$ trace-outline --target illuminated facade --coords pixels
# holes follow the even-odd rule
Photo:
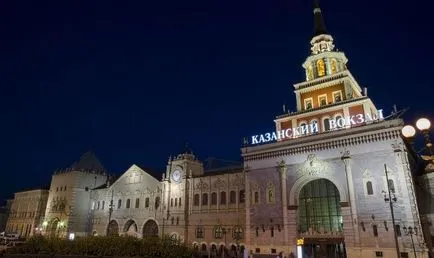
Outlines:
[[[311,41],[311,54],[303,64],[306,74],[306,81],[294,85],[298,111],[278,116],[275,120],[276,132],[251,137],[250,145],[243,148],[247,195],[246,208],[246,246],[255,253],[271,254],[273,248],[287,254],[291,253],[311,257],[408,257],[414,254],[409,235],[404,234],[404,228],[409,226],[421,228],[414,187],[406,148],[400,133],[403,123],[401,119],[385,118],[367,95],[366,89],[362,90],[346,66],[348,60],[343,53],[335,50],[332,36],[327,32],[319,5],[314,6],[315,33]],[[424,238],[420,234],[414,237],[416,257],[427,257]],[[389,202],[393,202],[395,223],[394,228]],[[396,241],[400,251],[397,255]],[[390,190],[391,198],[387,194]]]
[[[22,238],[27,238],[32,236],[35,234],[41,233],[41,229],[39,226],[42,222],[45,212],[48,196],[48,189],[34,189],[15,193],[10,209],[9,217],[8,218],[5,232],[18,234]]]
[[[152,177],[153,171],[134,165],[118,178],[109,178],[96,158],[89,154],[84,155],[78,163],[53,175],[43,224],[44,232],[48,236],[89,235],[130,235],[139,237],[169,235],[193,245],[206,257],[221,257],[224,247],[227,257],[246,248],[253,255],[257,254],[275,256],[282,252],[288,257],[292,254],[307,257],[397,257],[394,233],[402,258],[413,251],[409,236],[403,233],[404,226],[420,227],[420,220],[406,148],[400,134],[403,121],[383,116],[382,110],[377,108],[346,67],[348,61],[343,52],[336,51],[332,36],[327,32],[319,5],[314,5],[315,33],[311,41],[311,53],[302,65],[306,73],[306,80],[294,85],[297,112],[281,114],[274,120],[276,132],[252,136],[249,143],[242,150],[244,165],[221,170],[205,171],[203,164],[189,149],[169,159],[161,180]],[[417,257],[427,257],[423,236],[415,236]],[[393,226],[389,202],[393,202],[395,221]]]
[[[52,177],[44,220],[42,226],[44,235],[52,237],[69,237],[69,234],[73,234],[76,236],[82,236],[87,235],[91,228],[90,213],[90,190],[105,183],[108,179],[103,167],[93,153],[87,152],[78,161],[68,168],[63,170],[57,171]]]

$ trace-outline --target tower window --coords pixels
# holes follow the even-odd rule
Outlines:
[[[257,192],[254,192],[254,202],[255,204],[259,203],[259,192],[255,191]]]
[[[331,62],[331,70],[332,74],[336,73],[337,71],[337,63],[336,59],[332,58],[334,59],[331,59],[330,64]]]
[[[130,199],[127,199],[126,206],[127,209],[130,208]]]
[[[330,131],[330,120],[331,119],[327,118],[323,120],[323,131],[325,132]]]
[[[388,184],[389,190],[393,193],[395,193],[395,189],[393,180],[391,179],[388,180]]]
[[[337,92],[333,92],[333,99],[334,103],[342,101],[342,91],[335,91]]]
[[[318,100],[319,106],[323,106],[327,105],[327,95],[325,94],[318,96]]]
[[[325,74],[325,64],[323,59],[318,59],[316,65],[317,63],[317,72],[319,77],[324,76]]]
[[[173,198],[171,198],[170,202],[170,206],[173,207]]]
[[[373,188],[372,183],[373,182],[369,181],[366,183],[367,193],[369,195],[373,195]]]
[[[313,75],[313,71],[312,66],[308,66],[307,71],[307,80],[312,80],[314,76]]]
[[[160,198],[158,195],[155,199],[155,209],[158,209],[160,206]]]
[[[176,197],[175,199],[175,207],[177,207],[178,203],[178,199]]]
[[[179,199],[179,206],[181,206],[181,196]]]
[[[376,238],[378,235],[378,229],[377,225],[373,225],[372,227],[373,229],[373,233]]]
[[[118,204],[117,208],[120,209],[122,204],[122,200],[120,199],[118,200]]]
[[[141,199],[137,198],[136,197],[135,208],[139,208],[140,200]],[[104,204],[104,203],[103,202],[103,204]]]
[[[149,197],[145,198],[145,208],[148,208],[149,206]]]
[[[309,98],[304,100],[305,110],[309,110],[313,108],[312,98]]]

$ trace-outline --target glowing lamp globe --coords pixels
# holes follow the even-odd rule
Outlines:
[[[431,125],[430,121],[428,119],[424,118],[421,118],[417,120],[416,125],[416,126],[419,130],[424,131],[429,130],[429,129]]]
[[[411,138],[415,136],[416,132],[415,128],[414,127],[410,125],[407,125],[403,127],[401,131],[402,131],[403,136],[406,138]]]

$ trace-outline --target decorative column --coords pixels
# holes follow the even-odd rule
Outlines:
[[[245,240],[246,248],[250,249],[250,236],[251,238],[250,229],[250,181],[249,183],[248,175],[249,167],[246,165],[243,170],[245,186],[245,217],[246,215],[245,222]]]
[[[288,219],[288,212],[287,191],[287,168],[285,162],[282,160],[279,164],[280,175],[281,179],[281,186],[282,206],[283,223],[284,239],[284,244],[285,246],[289,246],[288,239],[288,223],[287,225]]]
[[[345,149],[342,153],[342,157],[341,158],[345,165],[345,170],[347,182],[347,188],[349,201],[350,211],[349,209],[350,217],[351,221],[347,221],[347,224],[351,222],[351,227],[348,228],[352,231],[352,236],[345,235],[346,240],[351,240],[344,242],[353,243],[353,245],[347,247],[347,253],[348,257],[361,257],[360,241],[360,237],[358,223],[357,214],[357,210],[355,194],[352,171],[351,166],[351,159],[349,150]],[[347,239],[353,237],[354,240]],[[344,220],[344,225],[346,224]]]

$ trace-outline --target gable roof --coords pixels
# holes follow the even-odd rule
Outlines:
[[[96,156],[92,151],[87,151],[89,152],[84,153],[77,162],[73,163],[69,168],[72,170],[83,170],[99,172],[103,172],[107,171],[105,169],[99,160]]]

